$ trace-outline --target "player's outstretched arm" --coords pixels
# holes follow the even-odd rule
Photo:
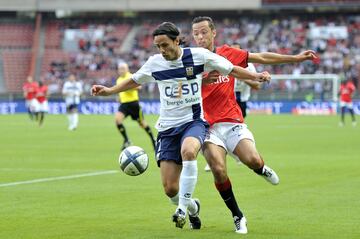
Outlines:
[[[270,74],[267,72],[266,71],[261,73],[251,72],[243,68],[238,66],[234,66],[234,67],[230,74],[239,80],[244,81],[247,79],[260,82],[270,82],[271,78]]]
[[[315,52],[311,50],[307,50],[295,55],[286,55],[275,53],[270,52],[258,53],[249,53],[248,61],[253,63],[268,64],[273,64],[290,63],[294,63],[301,62],[307,60],[313,60],[317,57]]]
[[[131,89],[138,87],[140,85],[130,78],[121,82],[121,83],[110,88],[102,85],[93,85],[91,89],[91,94],[94,96],[107,96],[125,91]]]
[[[243,81],[252,88],[251,89],[255,90],[259,90],[261,87],[262,83],[257,81],[247,80]]]

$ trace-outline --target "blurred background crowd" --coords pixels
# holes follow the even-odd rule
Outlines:
[[[120,62],[127,62],[132,72],[137,71],[149,56],[157,52],[152,43],[152,32],[155,27],[164,20],[172,21],[180,27],[187,46],[195,46],[191,34],[191,22],[194,17],[191,13],[172,14],[159,18],[146,14],[135,19],[115,17],[107,18],[81,17],[66,19],[54,19],[45,15],[42,19],[42,27],[39,33],[39,47],[43,53],[40,66],[36,75],[38,80],[42,80],[49,88],[49,93],[55,95],[60,93],[65,79],[72,73],[83,83],[84,92],[89,92],[91,85],[97,83],[109,86],[115,84],[117,76],[116,66]],[[252,52],[262,52],[269,51],[284,54],[296,54],[307,49],[312,49],[316,51],[319,57],[317,61],[298,64],[270,66],[256,65],[258,71],[266,70],[273,74],[288,74],[296,76],[302,74],[338,74],[344,79],[352,79],[357,87],[359,83],[360,65],[360,14],[301,14],[293,13],[289,15],[233,14],[219,15],[213,14],[209,15],[215,20],[217,31],[216,45],[239,43],[242,48]],[[9,19],[0,21],[0,46],[4,68],[5,81],[10,92],[21,91],[21,85],[25,78],[28,70],[34,31],[34,25],[18,19]],[[307,89],[311,89],[322,98],[326,97],[327,92],[331,92],[331,81],[298,81],[290,80],[275,81],[264,89],[274,92],[300,92]],[[144,98],[157,98],[157,88],[148,83],[141,91]],[[7,37],[2,34],[6,33]]]

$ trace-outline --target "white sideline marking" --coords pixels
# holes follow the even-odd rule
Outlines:
[[[39,172],[45,172],[43,171],[50,172],[63,172],[68,171],[72,172],[75,170],[71,169],[65,169],[57,168],[59,169],[53,168],[0,168],[0,171],[16,171]],[[84,172],[88,171],[90,170],[81,170]],[[79,173],[81,172],[80,170]]]
[[[69,169],[59,168],[0,168],[0,171],[19,171],[36,172],[45,172],[43,171],[50,172],[65,172],[67,171],[74,172],[74,169],[68,168]],[[76,172],[80,173],[84,173],[88,172],[92,170],[94,171],[97,169],[88,169],[86,170],[79,170]]]
[[[55,177],[43,178],[25,181],[21,181],[9,183],[6,183],[0,184],[0,187],[16,186],[17,185],[27,184],[40,183],[44,182],[55,181],[71,179],[79,178],[84,177],[88,177],[101,175],[117,173],[119,171],[115,170],[109,170],[107,171],[101,171],[89,173],[72,175],[66,176]]]

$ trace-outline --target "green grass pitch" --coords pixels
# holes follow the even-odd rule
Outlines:
[[[145,132],[128,118],[125,123],[129,135],[133,143],[144,148],[151,158],[150,166],[144,174],[137,177],[127,176],[118,169],[117,158],[120,152],[122,140],[113,122],[113,116],[81,116],[79,129],[71,133],[67,129],[67,118],[62,115],[51,115],[46,117],[44,126],[40,128],[25,115],[0,116],[0,239],[51,238],[97,239],[104,238],[248,238],[284,239],[305,238],[311,239],[330,238],[360,238],[360,145],[360,126],[354,128],[349,124],[342,128],[338,127],[338,116],[292,116],[288,115],[272,116],[249,115],[247,122],[255,137],[258,149],[268,165],[275,169],[280,177],[280,185],[272,186],[245,167],[236,165],[233,159],[228,158],[228,170],[238,202],[248,220],[249,235],[235,235],[231,216],[214,187],[212,175],[203,171],[205,163],[203,156],[198,157],[199,175],[198,182],[194,196],[201,200],[203,228],[198,231],[189,230],[187,223],[182,230],[174,227],[170,217],[175,209],[164,195],[150,142]],[[156,116],[145,116],[151,126],[156,122]],[[109,174],[80,176],[86,174],[105,171]]]

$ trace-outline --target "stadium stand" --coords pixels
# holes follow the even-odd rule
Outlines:
[[[45,29],[45,37],[46,41],[45,44],[45,48],[51,48],[60,49],[61,45],[62,35],[61,30],[61,26],[60,22],[50,22],[46,24]]]
[[[340,14],[322,13],[311,15],[293,12],[290,17],[271,14],[248,13],[240,15],[235,13],[225,15],[208,14],[214,18],[217,28],[217,35],[216,44],[231,44],[235,42],[239,43],[243,48],[253,52],[271,51],[286,54],[294,54],[306,49],[315,49],[319,56],[320,61],[289,65],[265,66],[261,65],[256,66],[258,71],[266,70],[274,74],[313,74],[317,73],[330,74],[344,74],[348,77],[357,78],[360,74],[360,16],[356,14]],[[149,56],[157,51],[152,45],[151,31],[164,20],[154,17],[150,20],[145,17],[139,17],[135,20],[118,18],[116,21],[107,19],[83,17],[60,20],[44,19],[42,25],[45,40],[42,47],[41,64],[40,75],[35,78],[45,80],[47,84],[52,85],[53,93],[59,93],[62,83],[69,73],[75,73],[79,79],[83,81],[86,88],[96,82],[108,85],[112,85],[116,76],[116,66],[119,61],[126,61],[132,71],[136,71]],[[14,48],[20,50],[11,53],[7,52],[2,53],[6,76],[8,91],[20,91],[21,79],[14,81],[17,76],[25,80],[27,67],[26,56],[20,63],[25,64],[20,71],[14,73],[15,67],[11,66],[10,54],[21,57],[20,54],[27,54],[32,44],[32,31],[34,27],[32,24],[16,24],[2,23],[0,27],[0,49]],[[309,38],[309,31],[315,27],[345,27],[347,34],[346,38]],[[181,12],[180,16],[169,16],[169,20],[174,21],[181,29],[188,46],[194,45],[191,35],[190,24],[194,14]],[[316,87],[316,82],[306,83],[300,83],[296,86],[286,82],[274,83],[271,90],[279,91],[291,88],[298,89]],[[157,91],[154,87],[144,87],[143,91]],[[73,37],[69,40],[66,35],[72,30]],[[123,42],[127,42],[126,48],[122,47]],[[155,92],[148,92],[151,96]],[[6,38],[2,36],[5,31]],[[328,87],[323,84],[322,88]]]
[[[31,54],[31,50],[4,50],[3,53],[3,59],[4,71],[5,81],[6,87],[9,92],[17,92],[22,89],[22,85],[28,74],[30,65]]]
[[[0,49],[2,49],[2,53],[1,55],[4,69],[3,70],[3,75],[5,82],[5,87],[8,92],[17,92],[21,91],[23,82],[26,78],[29,71],[31,54],[31,48],[33,41],[33,37],[34,25],[29,23],[13,22],[6,22],[0,24]]]
[[[14,48],[27,47],[31,47],[33,38],[33,26],[32,24],[14,23],[3,23],[5,24],[0,24],[0,47],[5,48]]]

